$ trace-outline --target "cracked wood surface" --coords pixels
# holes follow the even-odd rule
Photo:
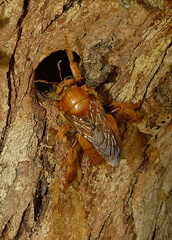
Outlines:
[[[85,0],[79,1],[74,0],[68,1],[64,0],[56,1],[10,0],[12,1],[0,1],[0,52],[6,53],[3,65],[0,54],[1,104],[0,132],[1,136],[0,182],[0,239],[48,240],[62,239],[93,240],[97,239],[128,240],[132,239],[143,240],[171,239],[172,209],[171,189],[172,161],[171,145],[172,133],[172,99],[171,58],[172,54],[171,37],[171,7],[169,1],[164,1],[164,9],[152,8],[133,1],[128,11],[122,7],[120,1]],[[142,120],[138,123],[127,124],[124,128],[122,143],[125,157],[121,161],[119,167],[113,168],[107,164],[97,167],[92,166],[85,154],[82,163],[83,178],[77,189],[71,187],[64,189],[63,184],[65,173],[65,158],[71,142],[58,142],[50,130],[53,128],[58,130],[63,123],[56,108],[50,100],[37,96],[33,81],[36,68],[42,60],[54,52],[65,49],[68,45],[81,57],[81,72],[85,76],[87,84],[95,87],[100,85],[99,90],[102,97],[112,99],[136,103],[141,102],[139,113]]]

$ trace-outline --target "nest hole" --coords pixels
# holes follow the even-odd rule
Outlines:
[[[69,76],[72,76],[72,73],[70,67],[69,61],[65,50],[60,50],[52,53],[43,60],[40,63],[36,69],[35,73],[34,80],[42,80],[46,81],[48,83],[38,82],[35,83],[36,87],[37,90],[41,92],[46,92],[50,90],[51,84],[47,84],[49,83],[48,82],[59,82],[59,84],[62,80],[63,79]],[[74,61],[78,63],[79,65],[80,59],[79,55],[75,52],[73,52],[74,57]],[[58,67],[59,65],[59,69]]]

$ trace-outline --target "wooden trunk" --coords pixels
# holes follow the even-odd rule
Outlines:
[[[0,50],[1,112],[0,123],[1,145],[0,174],[0,239],[7,240],[17,239],[22,240],[111,240],[168,240],[172,239],[172,200],[171,196],[172,156],[171,146],[172,142],[172,80],[171,75],[172,57],[171,34],[171,4],[169,0],[141,1],[131,1],[128,7],[128,1],[106,0],[60,0],[38,1],[0,0]],[[93,166],[84,153],[81,166],[83,174],[80,185],[73,187],[64,188],[65,167],[65,159],[70,146],[70,140],[61,141],[57,140],[54,132],[60,128],[64,123],[53,101],[35,85],[34,80],[40,77],[49,81],[55,76],[58,61],[61,60],[61,51],[69,46],[80,58],[80,69],[88,85],[95,87],[105,101],[118,100],[123,102],[140,103],[138,114],[141,120],[136,123],[127,123],[123,128],[122,148],[124,153],[119,166],[115,168],[105,163],[100,166]],[[62,60],[63,70],[68,75],[69,65],[66,60]],[[42,61],[50,56],[40,69]]]

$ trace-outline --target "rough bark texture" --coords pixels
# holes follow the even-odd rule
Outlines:
[[[121,240],[129,239],[148,240],[165,240],[172,239],[172,197],[171,193],[172,159],[171,145],[172,141],[172,95],[171,62],[172,58],[171,35],[171,10],[170,1],[165,1],[164,7],[152,4],[155,8],[133,1],[128,9],[120,2],[116,0],[85,0],[81,1],[51,0],[43,0],[37,1],[29,0],[21,1],[17,0],[5,1],[0,0],[0,49],[1,113],[0,122],[1,144],[0,177],[0,239],[41,240],[69,239],[86,240],[104,239]],[[70,187],[63,189],[65,170],[65,157],[70,145],[70,141],[66,143],[55,141],[49,131],[53,128],[58,130],[62,120],[53,103],[45,98],[38,99],[34,83],[35,71],[41,61],[52,53],[66,48],[67,44],[80,56],[83,70],[87,83],[92,86],[97,86],[105,81],[101,88],[112,99],[136,103],[140,101],[141,105],[139,114],[142,120],[138,123],[127,124],[125,130],[122,142],[125,153],[125,158],[121,160],[119,167],[114,168],[106,164],[98,167],[92,166],[87,157],[83,156],[82,166],[83,176],[81,183],[77,188]],[[162,1],[143,1],[157,3]],[[52,149],[47,145],[53,145]]]

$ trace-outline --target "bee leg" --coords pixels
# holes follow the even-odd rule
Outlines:
[[[132,122],[136,122],[140,120],[140,119],[137,115],[136,111],[134,110],[140,107],[140,103],[135,104],[127,103],[123,103],[119,101],[113,101],[111,105],[107,107],[107,112],[113,115],[117,121],[117,122],[121,120],[122,118],[126,120],[128,120]]]
[[[69,186],[72,182],[72,186],[75,188],[78,187],[78,186],[82,179],[82,171],[81,169],[79,160],[80,146],[77,140],[73,143],[73,144],[67,156],[66,160],[67,164],[66,181],[66,186]]]
[[[65,125],[61,127],[56,135],[56,138],[59,140],[63,141],[64,140],[64,136],[67,132],[68,131],[68,127],[69,126]]]
[[[71,70],[76,82],[78,83],[82,83],[80,82],[84,79],[81,77],[80,71],[75,61],[74,60],[73,52],[72,52],[70,48],[67,48],[66,51],[69,61]]]
[[[65,186],[68,187],[72,182],[75,189],[79,184],[81,181],[82,177],[82,173],[79,161],[79,158],[82,158],[80,151],[81,148],[77,140],[75,140],[72,145],[67,155],[66,160],[66,164],[65,164],[67,167],[66,174],[65,178],[66,178]],[[57,137],[60,141],[64,141],[66,140],[65,135],[68,130],[69,126],[65,125],[61,127],[56,135],[56,139]]]
[[[71,148],[68,154],[66,159],[67,165],[66,177],[66,181],[65,185],[68,186],[70,185],[72,181],[76,178],[77,174],[77,157],[76,150],[74,150]]]

